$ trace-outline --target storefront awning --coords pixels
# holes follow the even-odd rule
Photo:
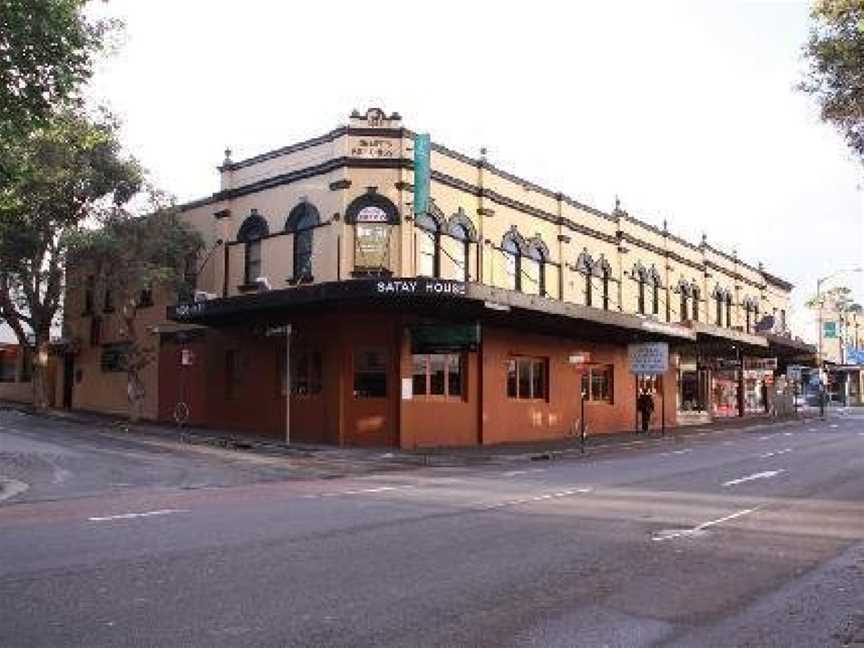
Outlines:
[[[217,326],[260,320],[273,324],[288,322],[293,315],[329,311],[351,307],[408,312],[423,316],[480,322],[529,330],[534,332],[619,342],[648,341],[693,342],[697,334],[686,328],[644,317],[599,309],[482,285],[455,281],[418,278],[402,279],[381,278],[330,282],[170,306],[167,310],[167,318],[175,322]]]
[[[735,329],[721,327],[698,321],[688,320],[682,324],[695,333],[699,341],[717,342],[738,345],[745,351],[754,352],[767,351],[769,346],[767,339],[763,336],[746,333]]]

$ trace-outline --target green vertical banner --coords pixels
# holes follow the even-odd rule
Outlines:
[[[416,134],[414,140],[414,173],[413,196],[413,209],[415,216],[428,212],[430,188],[431,160],[431,143],[430,134],[425,134]]]

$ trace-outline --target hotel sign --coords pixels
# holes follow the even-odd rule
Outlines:
[[[426,279],[399,279],[397,280],[382,280],[377,282],[376,289],[378,295],[417,295],[466,296],[466,283],[457,281]]]
[[[382,159],[397,158],[397,148],[392,139],[370,137],[372,138],[359,138],[355,140],[351,146],[351,157]]]

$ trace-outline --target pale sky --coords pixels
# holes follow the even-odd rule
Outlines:
[[[351,110],[375,106],[402,113],[406,127],[431,133],[434,141],[473,156],[485,145],[495,165],[602,209],[611,210],[617,193],[630,214],[657,225],[667,218],[671,230],[697,243],[703,231],[711,242],[795,283],[798,334],[814,337],[800,303],[815,290],[816,277],[864,263],[864,169],[848,152],[840,136],[821,122],[812,99],[793,90],[803,68],[799,51],[807,36],[808,6],[803,2],[474,2],[397,3],[335,2],[111,0],[106,10],[127,22],[126,37],[118,53],[101,65],[90,94],[123,118],[125,143],[150,171],[155,182],[184,201],[205,196],[219,189],[216,167],[227,144],[239,159],[324,133],[346,121]],[[864,302],[864,273],[840,277]]]

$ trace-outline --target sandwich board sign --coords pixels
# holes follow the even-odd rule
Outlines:
[[[630,372],[637,375],[653,375],[662,374],[666,372],[668,368],[668,360],[669,352],[668,343],[664,342],[654,342],[650,343],[628,344],[628,359],[630,367]]]

